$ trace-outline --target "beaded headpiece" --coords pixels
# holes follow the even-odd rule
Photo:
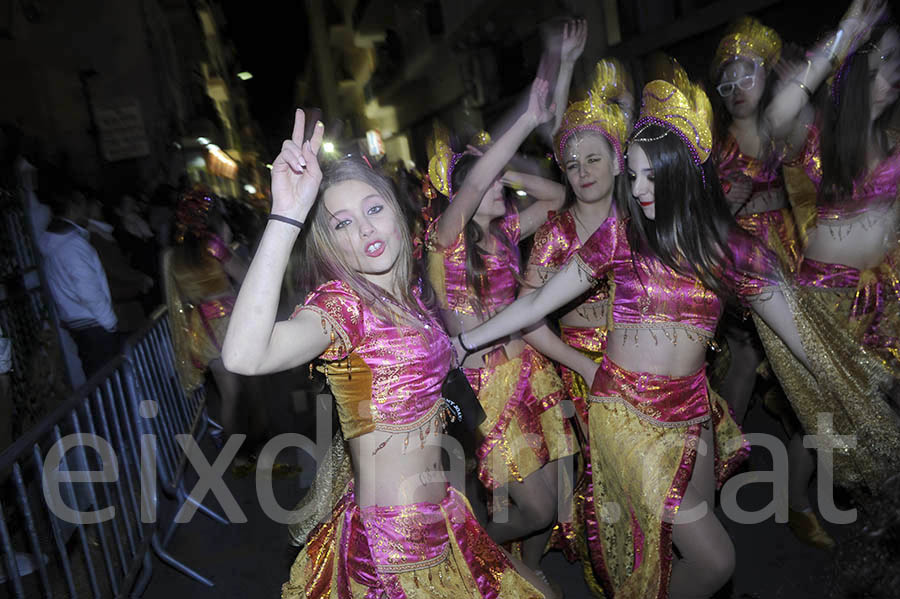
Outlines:
[[[754,17],[744,16],[734,23],[720,42],[711,66],[714,78],[724,65],[733,60],[744,58],[752,61],[769,70],[779,61],[782,47],[782,41],[779,35],[772,29],[764,25]]]
[[[554,139],[555,158],[561,166],[565,146],[571,136],[582,131],[594,131],[603,135],[609,142],[612,147],[620,168],[624,172],[625,168],[622,145],[627,137],[627,123],[624,112],[614,101],[629,93],[628,74],[622,63],[615,59],[602,59],[597,63],[591,88],[586,99],[570,103],[566,110]]]
[[[658,125],[679,136],[688,147],[698,167],[708,159],[712,146],[712,109],[708,97],[700,86],[690,82],[684,70],[673,60],[672,81],[654,80],[647,84],[643,91],[640,115],[635,127],[634,141],[651,141],[640,137],[643,131],[649,125]]]
[[[454,153],[452,149],[449,132],[446,127],[436,120],[433,127],[433,134],[427,139],[426,150],[429,158],[428,175],[431,185],[440,193],[452,200],[452,175],[453,169],[460,158],[468,152]],[[469,144],[481,150],[491,143],[491,137],[487,131],[482,130],[476,133]]]

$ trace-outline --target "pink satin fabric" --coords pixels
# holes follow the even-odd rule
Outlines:
[[[499,599],[503,573],[514,568],[512,563],[481,527],[458,491],[448,486],[446,496],[439,504],[423,502],[399,506],[357,506],[352,485],[332,511],[332,519],[318,526],[310,535],[306,550],[315,569],[308,577],[307,595],[316,598],[331,588],[331,596],[347,599],[351,598],[350,579],[369,588],[366,599],[403,599],[407,597],[396,575],[400,573],[427,569],[447,559],[453,560],[451,543],[455,542],[481,596],[487,599]],[[342,523],[340,537],[336,538],[338,523]]]
[[[626,236],[625,223],[611,217],[595,232],[576,256],[595,278],[602,278],[611,273],[615,287],[612,311],[614,324],[635,324],[686,325],[713,334],[723,310],[722,302],[714,292],[705,288],[697,279],[674,271],[655,258],[632,252]],[[734,233],[728,242],[735,262],[720,273],[739,297],[756,295],[777,284],[774,276],[776,260],[773,254],[760,243],[747,236]]]
[[[449,369],[451,350],[449,339],[438,317],[432,314],[417,327],[404,323],[387,322],[375,315],[367,304],[342,281],[330,281],[320,286],[307,297],[305,304],[295,309],[294,316],[303,310],[314,310],[323,320],[323,328],[327,321],[335,335],[332,343],[322,357],[330,363],[327,374],[337,401],[342,428],[348,438],[378,429],[392,431],[392,426],[414,423],[426,416],[441,399],[441,386]],[[371,385],[360,385],[357,376],[371,376]]]
[[[866,271],[866,277],[857,269],[846,265],[825,263],[809,259],[804,260],[797,275],[796,284],[805,287],[814,287],[822,289],[845,288],[857,289],[849,316],[851,321],[857,321],[872,317],[872,321],[862,340],[866,346],[900,348],[900,340],[896,336],[888,337],[879,332],[879,325],[887,303],[900,301],[900,265],[894,264],[892,255],[885,258],[886,267]]]
[[[541,421],[541,415],[558,404],[564,398],[561,391],[540,399],[536,397],[531,387],[530,378],[532,371],[537,368],[554,368],[551,362],[527,345],[521,355],[522,365],[512,393],[506,401],[504,408],[491,430],[484,436],[476,454],[479,464],[478,477],[487,488],[492,489],[499,487],[500,483],[491,477],[485,459],[496,446],[504,441],[504,434],[507,430],[511,421],[515,420],[519,428],[540,462],[545,465],[550,459],[550,453],[545,438]],[[480,395],[482,387],[493,375],[493,368],[463,368],[469,382],[476,394]]]
[[[231,296],[221,298],[204,302],[198,306],[204,321],[225,317],[231,315],[236,298]]]
[[[659,424],[673,423],[690,424],[704,422],[710,418],[710,406],[705,369],[705,365],[694,374],[682,377],[677,377],[648,373],[637,373],[626,370],[612,362],[608,357],[604,357],[591,388],[591,402],[616,401],[626,403],[634,411],[644,418]]]
[[[900,150],[895,150],[893,154],[884,160],[872,171],[854,183],[852,197],[848,199],[842,199],[838,204],[818,206],[818,217],[823,220],[834,220],[851,218],[859,215],[871,209],[876,209],[888,206],[897,199],[898,189],[900,182]]]
[[[537,267],[551,271],[557,271],[565,265],[569,260],[582,246],[577,234],[575,220],[570,210],[558,212],[550,212],[547,220],[534,235],[534,241],[529,260],[528,267]],[[603,280],[582,303],[594,303],[607,301],[609,296],[608,285]]]
[[[748,177],[753,181],[752,194],[771,190],[784,188],[784,181],[780,172],[778,160],[774,160],[769,164],[741,152],[739,145],[733,136],[729,135],[727,140],[721,147],[717,148],[715,157],[721,181],[732,179],[739,175],[743,175]]]
[[[492,315],[515,300],[518,288],[518,255],[514,251],[520,239],[520,229],[518,212],[513,211],[502,218],[500,229],[507,238],[510,247],[500,243],[497,254],[483,254],[484,270],[481,276],[486,297],[482,298],[483,308],[487,315]],[[464,232],[462,232],[450,247],[435,250],[434,239],[440,216],[430,224],[426,237],[430,251],[443,253],[444,273],[444,282],[443,289],[446,294],[445,300],[448,309],[472,316],[477,313],[471,300],[474,290],[468,288],[466,277],[466,253]]]
[[[786,254],[787,264],[783,264],[784,268],[794,272],[802,259],[802,248],[796,232],[785,221],[785,209],[779,209],[738,216],[736,219],[740,227],[765,244],[771,239],[777,238]]]

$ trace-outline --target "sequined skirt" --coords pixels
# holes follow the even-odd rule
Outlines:
[[[749,233],[760,240],[776,254],[784,272],[796,272],[802,258],[803,245],[800,232],[790,209],[784,209],[765,211],[737,217],[738,224]]]
[[[607,594],[618,599],[639,599],[665,597],[672,565],[672,523],[693,472],[701,427],[712,425],[717,483],[721,485],[749,454],[749,447],[722,399],[709,390],[704,368],[689,376],[677,377],[627,371],[604,357],[592,386],[589,416],[593,510],[588,515],[598,523],[588,530],[585,542],[591,554],[591,567]]]
[[[561,379],[550,361],[527,345],[521,355],[512,359],[488,356],[485,367],[476,369],[465,368],[465,372],[483,407],[487,417],[479,428],[483,440],[476,453],[478,461],[478,477],[487,488],[494,489],[512,481],[520,482],[547,463],[576,453],[577,445],[573,430],[565,416],[561,402],[565,395]]]
[[[891,405],[891,395],[896,403],[900,365],[891,339],[896,339],[900,330],[900,317],[897,297],[879,302],[876,297],[890,291],[883,282],[880,289],[868,275],[841,265],[829,265],[805,260],[797,279],[806,286],[783,289],[791,308],[812,373],[805,367],[763,321],[754,317],[769,360],[805,433],[812,435],[829,435],[828,443],[833,445],[834,481],[841,486],[877,489],[890,477],[900,471],[900,420]]]
[[[445,498],[438,504],[425,502],[399,506],[357,506],[351,485],[332,510],[330,519],[313,530],[291,568],[289,580],[282,587],[282,599],[330,598],[339,599],[418,599],[435,598],[458,599],[473,597],[494,599],[503,597],[542,598],[542,594],[517,573],[509,559],[478,524],[465,498],[450,486]]]

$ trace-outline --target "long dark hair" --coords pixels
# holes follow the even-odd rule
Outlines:
[[[823,117],[821,153],[823,175],[820,190],[821,201],[825,204],[832,204],[852,195],[854,182],[866,173],[871,111],[871,81],[869,77],[868,56],[888,30],[896,26],[892,24],[881,24],[873,30],[868,44],[848,57],[835,78],[835,85],[826,97]],[[884,153],[888,154],[888,140],[885,132],[893,111],[888,106],[874,124],[875,142]]]
[[[655,220],[647,219],[630,194],[621,194],[619,201],[619,214],[627,216],[627,236],[634,254],[646,249],[667,266],[680,273],[698,278],[703,285],[722,297],[732,296],[731,286],[722,278],[723,270],[734,264],[734,258],[728,244],[729,237],[740,232],[729,210],[720,185],[714,161],[708,159],[701,167],[697,166],[684,142],[676,135],[659,125],[649,125],[640,131],[640,137],[651,141],[637,141],[652,165],[654,178]]]
[[[466,279],[467,287],[474,291],[474,296],[469,299],[478,315],[484,316],[484,301],[487,291],[484,279],[485,266],[484,257],[489,253],[477,245],[485,238],[485,230],[471,217],[464,227],[464,241],[466,256]],[[451,177],[452,188],[456,190],[462,189],[465,179],[477,161],[478,157],[467,153],[457,161],[453,169]],[[500,243],[508,248],[516,258],[515,271],[516,275],[521,272],[521,262],[517,246],[507,236],[501,228],[503,216],[492,220],[489,227],[489,231],[495,238]],[[504,194],[507,214],[515,209],[508,194]]]

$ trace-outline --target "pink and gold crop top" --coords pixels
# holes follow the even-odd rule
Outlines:
[[[577,234],[575,219],[569,209],[561,212],[549,212],[547,221],[539,228],[534,237],[534,242],[529,259],[528,267],[537,269],[543,283],[566,264],[569,260],[582,246]],[[605,280],[595,279],[595,283],[584,303],[606,303],[609,297],[608,285]]]
[[[721,180],[728,180],[739,174],[749,177],[752,181],[752,195],[771,190],[784,188],[784,182],[778,166],[778,162],[773,159],[772,164],[747,155],[741,152],[738,142],[733,136],[729,135],[725,143],[716,149],[715,158]]]
[[[323,327],[332,332],[332,343],[323,354],[324,370],[336,400],[341,427],[346,439],[350,439],[376,430],[391,433],[399,433],[422,429],[428,434],[431,426],[438,427],[443,417],[441,387],[450,367],[451,345],[443,326],[434,314],[422,319],[419,327],[386,321],[375,315],[356,293],[341,281],[331,281],[321,285],[306,298],[305,304],[295,309],[294,316],[302,310],[312,310],[321,316]]]
[[[893,153],[877,165],[875,169],[854,182],[852,197],[836,202],[818,206],[818,216],[820,220],[829,221],[853,218],[862,214],[869,210],[886,207],[892,204],[898,197],[898,183],[900,183],[900,146]]]
[[[724,307],[720,298],[712,291],[704,287],[697,278],[676,272],[655,258],[635,252],[633,262],[624,222],[609,217],[574,256],[582,269],[596,279],[611,275],[614,287],[612,313],[613,326],[621,328],[683,328],[710,339],[713,335]],[[723,270],[722,276],[739,297],[757,295],[777,285],[774,273],[776,260],[769,250],[748,236],[735,232],[729,242],[734,258],[734,266]]]
[[[430,225],[426,237],[426,247],[428,251],[428,269],[429,279],[437,295],[441,308],[475,316],[477,312],[471,298],[476,291],[468,288],[466,277],[466,253],[464,232],[447,248],[438,248],[435,243],[436,229],[441,217],[437,217]],[[484,272],[481,276],[486,297],[482,298],[482,305],[486,316],[492,315],[515,300],[518,288],[516,276],[519,274],[517,248],[520,238],[519,218],[517,211],[512,211],[502,218],[501,229],[509,244],[499,244],[497,253],[484,255]]]

